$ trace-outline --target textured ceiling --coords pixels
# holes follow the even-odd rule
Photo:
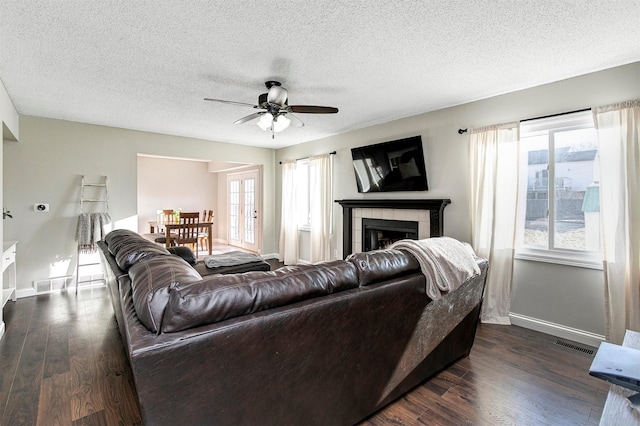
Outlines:
[[[139,130],[266,147],[287,146],[438,109],[604,69],[640,60],[640,0],[558,0],[516,1],[512,0],[370,1],[305,0],[297,1],[60,1],[0,0],[0,77],[19,113]],[[289,90],[289,103],[334,106],[341,110],[337,115],[298,114],[307,126],[276,134],[275,140],[252,122],[234,126],[234,121],[255,111],[249,107],[202,101],[206,97],[256,104],[258,95],[265,92],[264,81],[276,78]]]

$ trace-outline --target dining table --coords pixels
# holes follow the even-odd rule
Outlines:
[[[165,238],[165,244],[168,249],[171,245],[171,231],[185,226],[185,225],[177,223],[160,223],[156,221],[149,221],[149,224],[151,233],[155,233],[157,228],[158,233],[162,233],[162,229],[164,228]],[[200,228],[201,228],[207,231],[208,254],[211,254],[212,250],[212,236],[213,222],[201,222],[193,224],[186,225],[186,226]]]

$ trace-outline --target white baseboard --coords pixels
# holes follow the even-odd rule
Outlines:
[[[36,291],[35,288],[29,288],[25,289],[20,289],[16,291],[16,297],[18,298],[22,298],[34,296],[36,295]]]
[[[513,325],[519,326],[572,341],[594,347],[598,347],[601,342],[605,341],[605,336],[585,331],[546,321],[535,318],[513,313],[509,313],[509,317]]]
[[[270,253],[268,254],[264,254],[261,256],[265,259],[278,259],[279,256],[278,253]]]
[[[5,331],[5,325],[4,321],[0,320],[0,341],[1,341],[4,335]]]

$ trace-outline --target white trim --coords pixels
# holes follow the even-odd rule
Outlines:
[[[603,270],[602,254],[591,252],[565,251],[525,248],[521,247],[515,252],[514,259],[549,263],[600,270]]]
[[[262,255],[263,259],[278,259],[279,255],[278,253],[270,253],[268,254],[264,254]]]
[[[5,325],[4,321],[0,320],[0,341],[1,341],[5,333]]]
[[[519,326],[566,339],[594,347],[599,347],[600,343],[606,340],[605,336],[573,328],[558,324],[519,314],[511,313],[508,315],[513,325]]]
[[[35,288],[28,288],[26,289],[20,289],[16,291],[16,297],[18,298],[22,298],[34,296],[37,294]]]

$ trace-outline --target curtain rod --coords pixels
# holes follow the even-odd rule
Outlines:
[[[524,122],[542,119],[550,118],[565,115],[582,112],[590,111],[593,108],[585,108],[583,109],[577,110],[548,115],[531,118],[520,120],[521,123]],[[458,134],[462,134],[467,132],[469,130],[467,129],[458,129]]]
[[[576,113],[582,112],[589,111],[592,109],[590,108],[585,108],[583,109],[577,110],[560,113],[542,116],[531,118],[520,120],[520,122],[532,121],[534,120],[550,118],[558,116],[566,115]]]
[[[310,158],[309,156],[305,157],[304,157],[296,159],[295,161],[297,161]],[[335,155],[338,153],[335,151],[333,151],[328,154],[330,155]],[[282,161],[280,161],[279,164],[282,164]]]

